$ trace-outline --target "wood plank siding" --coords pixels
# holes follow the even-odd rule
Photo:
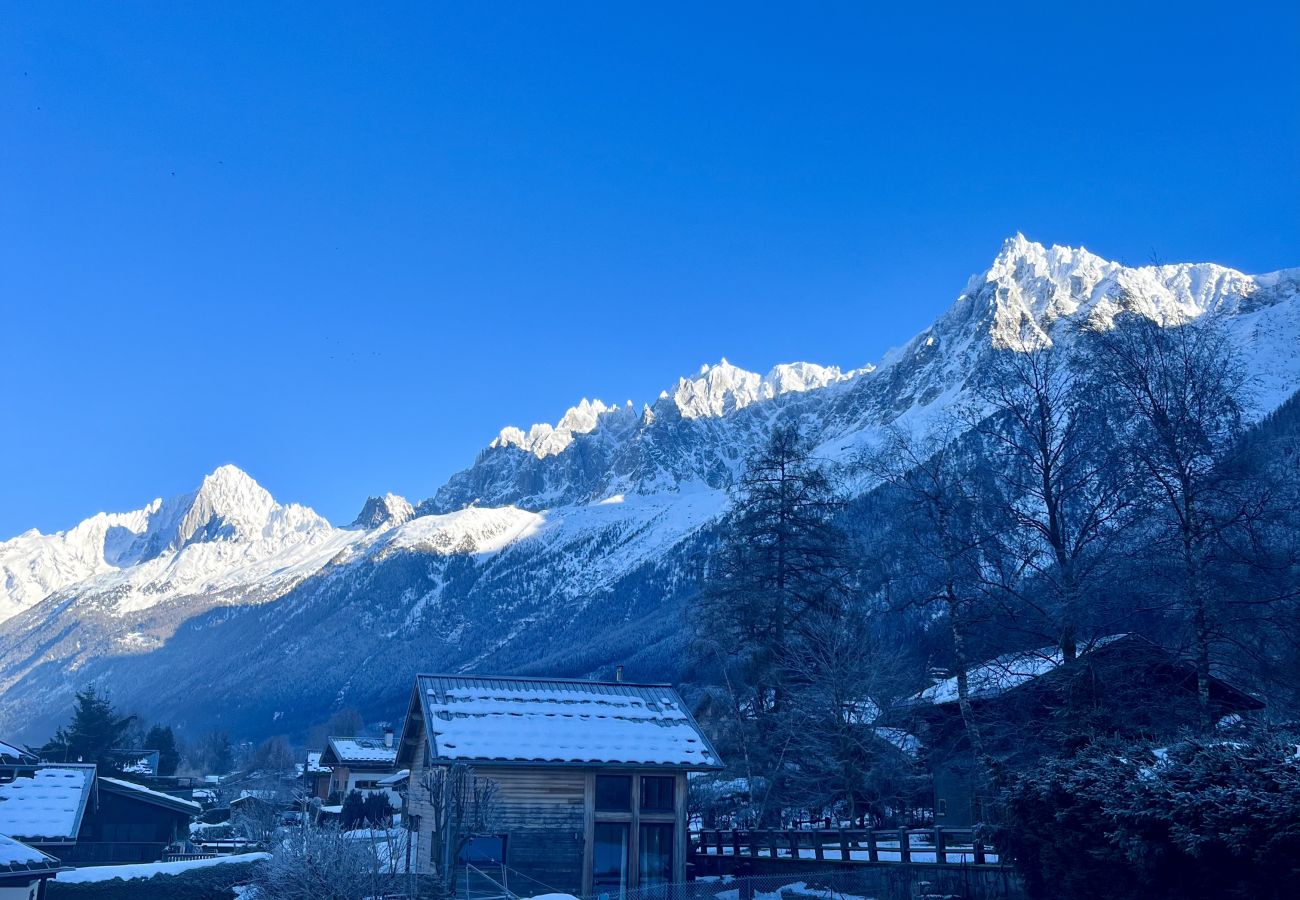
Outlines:
[[[637,833],[634,821],[669,823],[675,827],[673,850],[673,880],[684,881],[686,853],[686,773],[682,770],[584,766],[511,764],[503,765],[480,764],[472,767],[476,775],[496,782],[496,832],[507,835],[506,858],[510,891],[523,897],[557,891],[582,896],[591,894],[594,835],[596,820],[629,822],[632,842],[631,867],[635,869]],[[673,777],[674,812],[638,814],[636,798],[631,812],[608,814],[595,811],[594,788],[597,773]],[[420,816],[418,867],[424,873],[432,870],[431,810],[426,793],[419,786],[429,764],[423,728],[411,758],[411,777],[406,809],[407,817]],[[629,887],[635,883],[636,873],[629,872]]]

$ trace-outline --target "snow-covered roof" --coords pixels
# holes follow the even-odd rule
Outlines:
[[[409,779],[410,773],[410,769],[402,769],[395,773],[382,779],[377,782],[378,786],[383,787],[394,787]]]
[[[37,849],[5,835],[0,835],[0,875],[4,875],[23,872],[35,873],[49,871],[57,871],[62,867],[59,860]]]
[[[997,696],[1050,672],[1062,665],[1063,657],[1059,647],[1054,645],[1036,650],[1007,654],[967,670],[968,692],[971,699],[983,699]],[[941,705],[956,702],[958,698],[957,676],[953,676],[940,681],[911,698],[915,703]],[[1131,636],[1125,633],[1100,638],[1078,649],[1082,655]]]
[[[719,768],[722,762],[673,687],[661,685],[532,678],[419,675],[416,686],[433,758],[446,761],[657,766],[696,769]]]
[[[354,768],[358,767],[375,768],[391,768],[396,758],[396,747],[387,745],[383,739],[330,737],[326,749],[321,755],[319,762],[323,766],[344,765]]]
[[[306,771],[309,773],[327,773],[331,771],[328,766],[321,766],[322,751],[312,751],[307,753]]]
[[[80,827],[95,776],[95,765],[46,765],[35,770],[31,777],[19,777],[0,786],[0,834],[29,839],[48,839],[40,842],[75,840]]]
[[[33,754],[8,742],[0,741],[0,761],[7,764],[22,763],[33,763],[39,761],[39,758]]]
[[[202,806],[198,803],[158,791],[127,781],[101,776],[99,782],[101,787],[111,792],[130,796],[135,799],[194,815],[202,813]]]

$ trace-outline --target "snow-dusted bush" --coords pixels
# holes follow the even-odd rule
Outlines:
[[[1194,900],[1285,898],[1300,896],[1300,734],[1293,730],[1257,728],[1244,733],[1186,740],[1162,749],[1140,744],[1094,746],[1073,759],[1047,760],[1035,769],[1013,777],[1006,795],[1008,820],[994,836],[1000,850],[1012,857],[1033,896],[1068,900],[1097,897]]]

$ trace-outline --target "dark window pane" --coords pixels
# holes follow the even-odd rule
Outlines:
[[[505,835],[481,835],[472,837],[466,845],[460,852],[458,859],[459,864],[469,864],[477,866],[490,865],[502,865],[505,861]]]
[[[629,846],[629,825],[625,823],[599,823],[595,825],[593,857],[593,889],[598,897],[622,898],[627,884],[627,869]]]
[[[672,858],[674,826],[667,824],[642,824],[640,828],[639,865],[639,888],[672,882],[673,862]]]
[[[641,778],[641,799],[640,808],[642,812],[673,812],[675,808],[674,798],[675,792],[675,778],[660,776],[646,776]]]
[[[595,786],[595,808],[600,811],[631,811],[631,776],[597,775]]]

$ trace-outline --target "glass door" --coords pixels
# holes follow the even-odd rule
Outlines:
[[[630,823],[597,822],[595,826],[592,873],[593,877],[593,891],[600,900],[623,900],[626,894],[628,878],[629,837]]]

